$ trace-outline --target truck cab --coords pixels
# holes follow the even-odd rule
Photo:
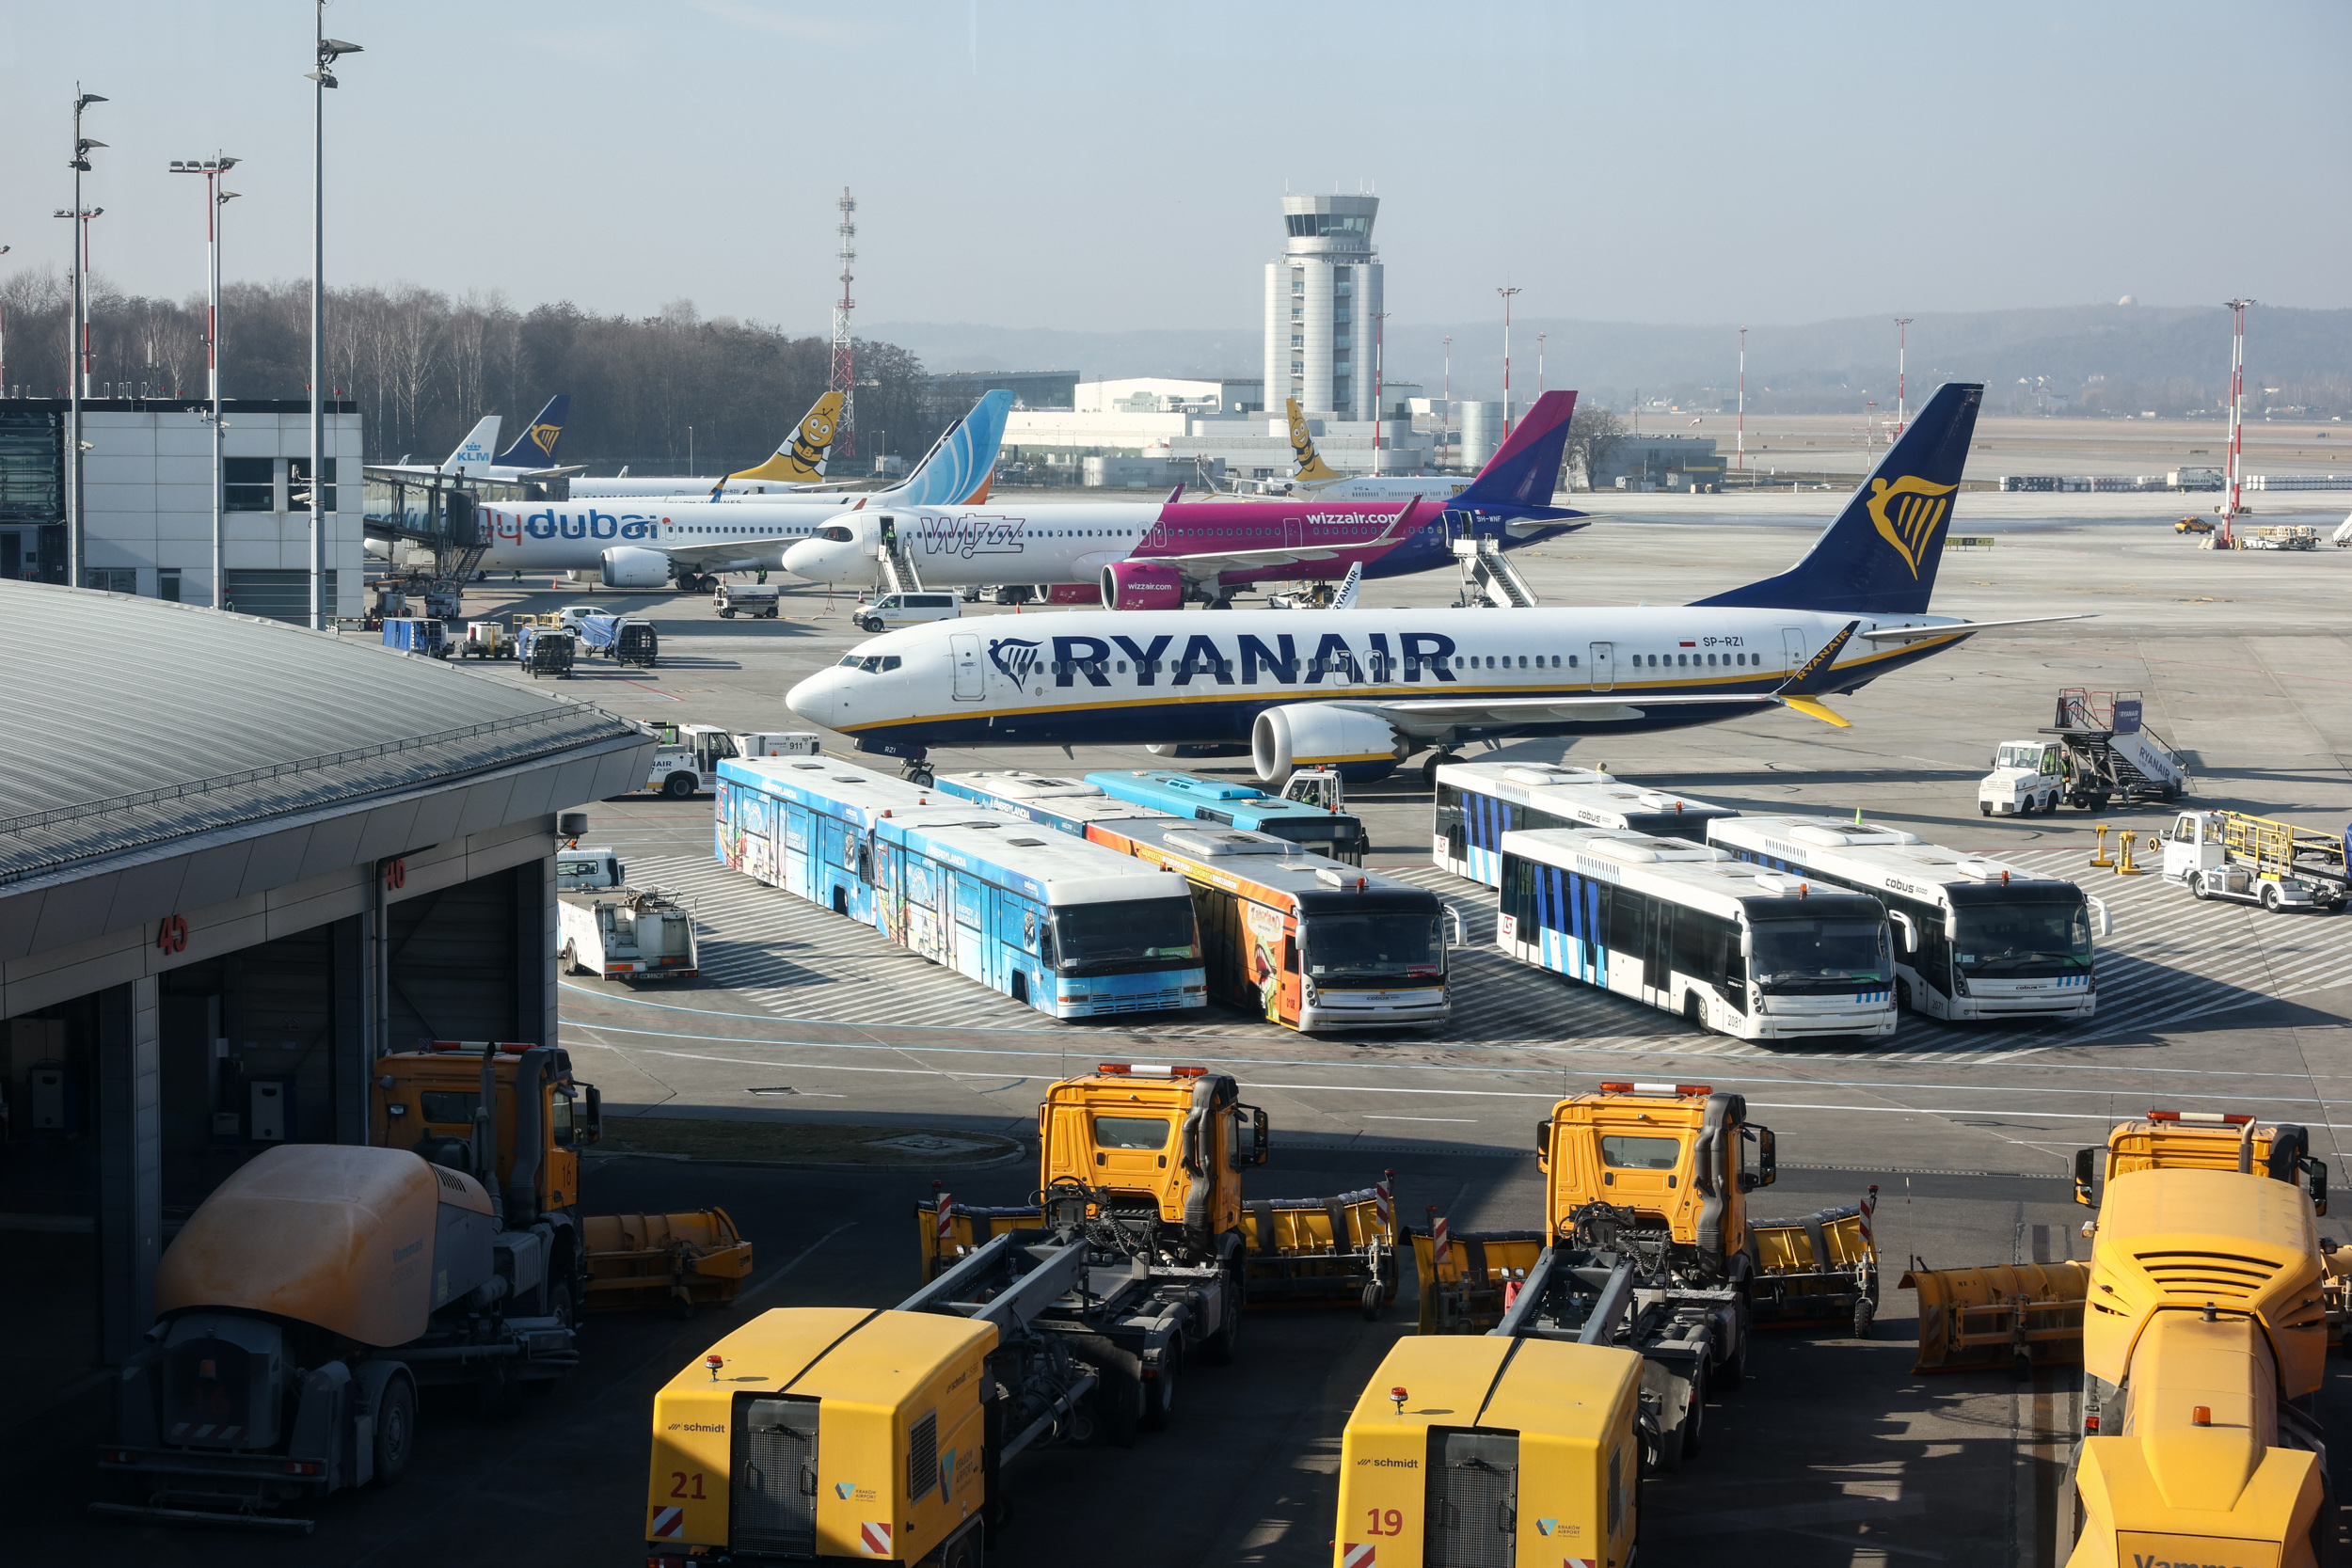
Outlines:
[[[557,856],[557,886],[559,892],[623,887],[626,882],[626,867],[614,850],[610,848],[565,849]]]
[[[1102,1063],[1095,1072],[1052,1085],[1039,1113],[1041,1188],[1073,1183],[1106,1192],[1110,1207],[1122,1214],[1153,1214],[1177,1247],[1203,1259],[1240,1252],[1244,1169],[1264,1163],[1269,1149],[1266,1113],[1239,1103],[1233,1079],[1200,1068]]]
[[[1537,1152],[1545,1180],[1547,1222],[1553,1236],[1565,1235],[1579,1208],[1597,1202],[1635,1211],[1638,1228],[1664,1231],[1703,1278],[1744,1278],[1756,1266],[1745,1195],[1775,1180],[1772,1130],[1747,1122],[1742,1096],[1715,1093],[1706,1085],[1604,1083],[1597,1092],[1565,1098],[1538,1128]]]
[[[563,1218],[564,1226],[574,1225],[579,1197],[579,1150],[600,1138],[600,1101],[596,1086],[576,1082],[565,1051],[520,1044],[499,1044],[489,1060],[496,1084],[494,1114],[486,1143],[476,1137],[486,1042],[436,1041],[426,1050],[392,1053],[377,1058],[372,1101],[371,1142],[380,1147],[413,1149],[437,1164],[461,1171],[501,1194],[510,1225],[525,1224],[521,1211]]]
[[[739,754],[733,736],[719,726],[705,724],[676,725],[676,740],[658,746],[644,791],[680,800],[717,789],[719,762]]]
[[[1997,750],[1991,771],[1979,783],[1978,794],[1980,815],[2026,815],[2038,811],[2052,813],[2066,799],[2071,787],[2066,748],[2056,740],[2005,741]]]

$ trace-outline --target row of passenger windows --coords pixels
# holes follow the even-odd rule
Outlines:
[[[1454,656],[1450,660],[1437,657],[1391,658],[1384,662],[1391,671],[1401,664],[1405,674],[1416,674],[1446,668],[1456,671],[1580,669],[1579,655],[1521,656]],[[1634,667],[1761,667],[1761,655],[1733,654],[1632,655],[1631,662]],[[1049,666],[1054,674],[1130,673],[1127,660],[1061,660]],[[1136,673],[1203,673],[1217,667],[1230,667],[1230,659],[1216,667],[1204,660],[1184,664],[1168,659],[1136,663]],[[1339,654],[1303,659],[1301,668],[1337,673],[1347,670],[1352,662]],[[898,668],[898,660],[894,656],[879,666],[884,669]],[[854,656],[843,659],[844,665],[860,666],[862,661]],[[1360,663],[1368,670],[1376,661],[1367,658]],[[862,667],[874,668],[874,659],[864,659]]]
[[[1738,667],[1761,667],[1761,656],[1743,653],[1720,655],[1709,653],[1703,656],[1694,653],[1667,656],[1635,654],[1631,659],[1636,667],[1659,668],[1662,657],[1672,667],[1699,667],[1703,657],[1705,667],[1719,667],[1719,657],[1722,666]]]

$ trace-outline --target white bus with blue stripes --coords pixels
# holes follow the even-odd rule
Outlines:
[[[2076,884],[1928,843],[1914,833],[1879,824],[1808,816],[1744,816],[1709,823],[1708,841],[1747,862],[1810,879],[1871,894],[1885,906],[1896,933],[1897,995],[1901,1006],[1946,1021],[2073,1022],[2092,1018],[2096,1000],[2094,938],[2110,934],[2107,908]]]
[[[1737,816],[1737,810],[1632,783],[1601,770],[1543,764],[1482,762],[1444,764],[1437,768],[1433,860],[1454,875],[1495,886],[1500,877],[1500,840],[1502,832],[1549,829],[1606,829],[1703,841],[1707,822],[1720,816]]]
[[[722,764],[717,807],[720,858],[732,868],[873,927],[898,944],[1057,1019],[1200,1009],[1208,1004],[1205,967],[1189,889],[1183,878],[1073,835],[1037,830],[1014,818],[854,765],[790,759],[727,760]]]
[[[1753,1040],[1844,1037],[1867,1042],[1886,1038],[1897,1027],[1888,921],[1877,899],[1740,863],[1723,850],[1684,840],[1615,830],[1513,831],[1502,839],[1497,942],[1508,957],[1678,1015],[1694,1027]]]

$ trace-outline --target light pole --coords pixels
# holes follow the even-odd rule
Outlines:
[[[358,45],[326,38],[323,31],[325,0],[315,0],[315,71],[305,77],[314,82],[313,245],[310,366],[310,398],[308,486],[310,627],[324,630],[325,613],[323,599],[324,548],[323,260],[323,92],[340,86],[332,69],[342,55],[361,52]]]
[[[82,407],[89,368],[87,309],[87,219],[101,212],[83,208],[81,176],[90,170],[88,151],[103,146],[82,135],[82,117],[87,106],[109,100],[82,91],[77,81],[73,110],[73,150],[70,165],[74,173],[72,210],[59,212],[55,215],[72,218],[76,223],[72,297],[72,330],[77,362],[69,377],[70,402],[68,438],[68,551],[67,578],[69,586],[80,586],[83,578]]]
[[[2225,508],[2217,508],[2223,515],[2221,529],[2214,541],[2218,547],[2235,548],[2234,521],[2247,511],[2242,505],[2242,428],[2244,334],[2246,309],[2256,301],[2243,297],[2224,302],[2233,312],[2233,354],[2228,458],[2228,497]]]
[[[1539,331],[1538,340],[1538,389],[1539,399],[1543,396],[1545,389],[1545,346],[1548,333]]]
[[[1898,414],[1894,435],[1899,440],[1905,427],[1907,416],[1905,370],[1905,357],[1907,350],[1907,327],[1914,318],[1894,318],[1899,327],[1899,392]]]
[[[1739,358],[1737,436],[1737,467],[1744,471],[1744,341],[1748,328],[1743,325],[1739,328]]]
[[[1377,478],[1381,473],[1382,431],[1384,381],[1383,376],[1383,358],[1385,322],[1390,312],[1369,312],[1375,328],[1375,396],[1374,407],[1373,459],[1373,475]]]
[[[212,603],[216,610],[225,607],[223,529],[225,497],[222,392],[219,364],[219,315],[221,284],[219,208],[238,194],[220,189],[220,178],[241,160],[218,153],[213,159],[172,160],[169,172],[204,175],[206,182],[208,298],[205,343],[207,350],[209,412],[203,416],[211,427],[213,452],[213,510],[211,540]]]
[[[1505,285],[1497,289],[1497,293],[1502,297],[1505,309],[1505,327],[1503,337],[1503,386],[1505,409],[1502,434],[1507,441],[1512,427],[1512,414],[1510,374],[1510,341],[1512,299],[1521,289]]]
[[[0,305],[0,399],[8,395],[8,385],[5,366],[6,341],[5,305]],[[0,245],[0,257],[8,254],[12,247]]]

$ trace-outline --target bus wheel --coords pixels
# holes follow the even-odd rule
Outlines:
[[[1682,1012],[1685,1021],[1695,1031],[1703,1034],[1710,1032],[1706,1022],[1704,1006],[1696,991],[1686,992]]]

